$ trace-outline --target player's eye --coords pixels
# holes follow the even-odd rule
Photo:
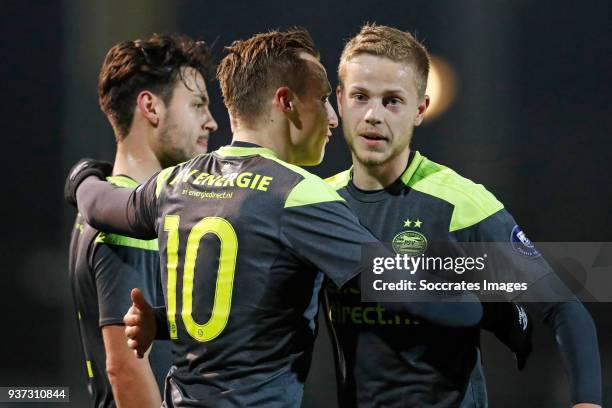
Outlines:
[[[204,104],[202,103],[195,103],[194,106],[196,109],[202,109],[204,106]]]
[[[355,101],[360,101],[360,102],[368,100],[367,99],[367,97],[365,95],[358,93],[354,94],[353,95],[353,99],[357,100]]]
[[[391,98],[385,98],[383,102],[383,103],[386,107],[387,105],[394,106],[398,105],[402,103],[402,100],[398,98],[394,97],[389,97]]]

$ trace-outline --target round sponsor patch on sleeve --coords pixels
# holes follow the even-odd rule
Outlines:
[[[522,255],[532,257],[537,257],[541,255],[537,250],[532,242],[526,235],[518,225],[515,225],[512,230],[510,238],[511,244],[513,249],[518,253]]]

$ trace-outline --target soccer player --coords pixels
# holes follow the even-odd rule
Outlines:
[[[338,69],[340,82],[336,94],[344,136],[352,154],[353,167],[327,180],[341,195],[363,224],[380,240],[392,243],[397,252],[417,256],[428,253],[430,243],[509,242],[525,245],[521,230],[503,205],[482,186],[462,177],[450,169],[432,161],[410,148],[414,127],[421,125],[430,98],[425,94],[429,65],[427,50],[409,34],[394,28],[373,24],[367,25],[345,45]],[[327,302],[340,375],[340,400],[342,407],[458,407],[483,407],[487,405],[484,379],[479,377],[478,328],[443,328],[413,319],[400,319],[382,308],[374,309],[360,302],[359,288],[350,287],[342,290],[331,288],[327,291]],[[601,403],[601,376],[596,330],[591,317],[581,303],[574,298],[567,302],[529,304],[529,309],[540,308],[546,323],[553,331],[569,378],[572,400],[576,407],[594,407]],[[517,269],[527,267],[554,281],[548,266],[535,250],[525,247],[522,254],[512,252],[503,262]],[[492,303],[495,309],[504,306]]]
[[[218,127],[208,109],[208,98],[203,76],[210,61],[205,46],[187,37],[156,35],[147,40],[125,41],[110,48],[100,71],[98,88],[100,108],[105,112],[114,130],[117,146],[115,161],[108,182],[116,186],[136,187],[162,168],[184,161],[206,151],[209,134]],[[165,377],[171,365],[171,342],[156,342],[147,360],[137,359],[126,344],[122,319],[130,304],[130,290],[139,286],[148,301],[155,305],[163,305],[157,240],[146,241],[121,235],[101,233],[87,224],[79,214],[74,227],[70,249],[70,277],[86,364],[89,389],[96,407],[142,407],[159,406]]]
[[[160,172],[136,189],[116,188],[87,175],[100,171],[94,161],[83,161],[72,170],[66,187],[68,201],[77,201],[84,218],[97,228],[149,239],[158,236],[167,310],[156,309],[157,326],[152,311],[134,290],[134,306],[143,306],[135,317],[148,323],[126,328],[132,347],[145,351],[156,329],[173,339],[175,360],[166,384],[164,399],[165,406],[300,406],[312,350],[322,270],[339,287],[359,274],[362,243],[378,242],[357,220],[341,197],[321,179],[296,166],[320,163],[331,129],[337,125],[337,118],[327,99],[332,91],[315,45],[306,30],[294,29],[285,32],[274,31],[231,43],[217,71],[233,132],[233,144]],[[406,310],[426,320],[464,326],[477,324],[482,314],[479,302],[457,305],[405,303]]]

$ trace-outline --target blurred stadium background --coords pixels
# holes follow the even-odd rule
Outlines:
[[[363,22],[373,21],[411,31],[445,64],[438,70],[454,73],[454,101],[415,132],[413,146],[431,158],[488,187],[510,210],[533,241],[611,241],[612,176],[612,113],[610,99],[612,62],[609,2],[479,0],[375,2],[365,0],[292,2],[111,0],[107,1],[1,1],[1,59],[0,70],[5,148],[5,191],[3,200],[2,269],[0,276],[2,323],[0,343],[0,386],[70,386],[72,407],[88,407],[83,360],[78,340],[67,275],[67,246],[74,213],[62,200],[63,179],[71,164],[84,155],[113,161],[114,143],[111,129],[97,105],[96,78],[105,53],[116,41],[148,37],[155,32],[182,32],[213,44],[218,57],[224,45],[257,32],[299,24],[309,29],[320,49],[333,86],[337,85],[336,66],[345,39],[356,33]],[[551,335],[545,327],[537,327],[534,352],[525,372],[517,374],[511,354],[485,334],[483,344],[491,407],[569,407],[566,379]],[[336,407],[332,356],[325,328],[321,328],[303,407]],[[603,368],[605,404],[612,404],[612,304],[587,304],[598,326]],[[323,164],[312,170],[326,177],[349,166],[350,159],[339,128],[335,130]],[[212,135],[210,146],[214,149],[230,142],[231,134],[217,83],[209,82],[212,111],[221,128]],[[449,80],[442,79],[443,92],[448,93]]]

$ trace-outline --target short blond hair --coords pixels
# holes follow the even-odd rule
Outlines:
[[[411,34],[392,27],[368,23],[363,26],[358,34],[347,42],[342,53],[338,69],[338,74],[341,87],[345,73],[345,67],[346,63],[356,56],[362,54],[368,54],[381,57],[384,57],[396,62],[401,62],[414,65],[416,75],[416,84],[419,97],[424,97],[429,70],[430,60],[429,55],[425,47]]]
[[[306,90],[304,78],[308,75],[309,69],[308,64],[299,54],[304,53],[310,54],[318,60],[319,52],[310,35],[305,29],[295,27],[285,31],[272,31],[257,34],[246,40],[234,41],[230,46],[226,47],[227,54],[221,61],[217,70],[217,77],[220,83],[225,105],[231,115],[247,122],[251,122],[263,113],[267,91],[282,86],[289,86],[298,93],[302,93]]]

